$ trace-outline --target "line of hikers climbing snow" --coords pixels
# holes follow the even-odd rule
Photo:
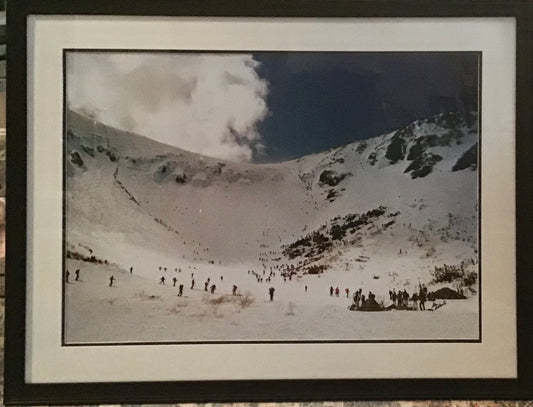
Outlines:
[[[369,291],[367,295],[363,294],[361,287],[354,292],[352,299],[353,301],[349,308],[350,310],[367,311],[378,311],[395,309],[402,310],[412,310],[421,311],[426,310],[425,302],[430,301],[434,301],[429,310],[435,310],[446,304],[435,302],[435,296],[433,292],[429,292],[425,284],[419,283],[418,288],[410,295],[405,289],[397,291],[393,288],[388,293],[390,303],[386,305],[383,302],[377,303],[375,294]],[[264,269],[262,274],[253,270],[248,270],[247,273],[255,278],[258,283],[262,283],[264,279],[268,284],[277,273],[271,269],[268,275]],[[204,284],[203,291],[215,294],[217,287],[209,276]],[[172,287],[178,287],[178,297],[182,297],[185,289],[184,284],[178,284],[178,277],[172,277]],[[291,281],[293,275],[292,271],[289,267],[286,271],[281,269],[281,276],[284,282]],[[339,297],[340,293],[339,287],[330,286],[329,291],[329,295]],[[275,289],[274,287],[268,287],[269,300],[273,302]],[[191,275],[190,290],[194,290],[196,285],[194,271]],[[238,286],[233,283],[231,291],[231,295],[238,295]],[[115,278],[113,274],[109,278],[108,287],[114,287]],[[75,281],[80,281],[80,269],[75,269]],[[159,278],[159,285],[166,285],[166,279],[164,275]],[[70,272],[67,268],[65,275],[65,282],[69,284]],[[344,288],[346,298],[350,298],[350,288]],[[133,267],[129,267],[129,273],[133,275]],[[181,273],[181,268],[175,268],[175,272]],[[303,289],[308,292],[308,287],[306,284]],[[224,279],[222,274],[220,278],[221,283]],[[158,269],[162,272],[162,266]]]
[[[213,284],[209,276],[204,284],[204,291],[214,294],[216,290],[216,284]],[[269,287],[268,292],[270,301],[273,301],[274,297],[275,287]],[[184,290],[184,284],[178,284],[178,292],[177,296],[182,298]],[[116,279],[113,274],[109,278],[108,287],[114,287],[114,283]],[[196,282],[194,277],[194,273],[191,273],[191,284],[190,288],[192,291],[195,287]],[[70,284],[70,271],[67,269],[65,272],[65,282]],[[234,284],[232,287],[232,295],[239,295],[237,291],[238,290],[238,286]],[[76,269],[75,274],[75,281],[79,281],[80,275],[80,269]],[[166,280],[165,276],[161,276],[159,280],[159,285],[165,285]],[[174,277],[172,279],[172,286],[175,287],[178,282],[178,278]],[[130,267],[129,272],[133,275],[133,267]],[[219,280],[223,281],[223,276],[221,275]],[[270,277],[266,280],[270,283]],[[179,271],[181,274],[181,267]],[[177,271],[178,267],[174,270]],[[161,266],[159,269],[161,270]],[[307,285],[306,290],[307,292]]]

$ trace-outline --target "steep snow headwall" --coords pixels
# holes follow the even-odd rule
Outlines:
[[[86,254],[89,247],[101,257],[125,267],[133,259],[147,265],[157,264],[160,258],[192,264],[266,264],[266,258],[295,265],[299,271],[306,272],[314,265],[334,264],[386,256],[395,256],[399,251],[428,264],[453,263],[458,259],[475,256],[477,252],[477,129],[467,126],[459,116],[451,113],[415,122],[395,132],[283,163],[261,165],[229,162],[195,154],[136,135],[111,128],[73,112],[67,112],[66,157],[66,192],[67,248]],[[378,217],[362,217],[384,207]]]

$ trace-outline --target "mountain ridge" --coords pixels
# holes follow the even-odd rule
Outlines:
[[[236,163],[192,153],[136,135],[111,128],[74,112],[67,112],[67,246],[72,252],[84,251],[88,246],[100,256],[127,268],[132,262],[152,270],[159,263],[182,264],[189,268],[201,267],[205,264],[245,264],[257,268],[284,263],[294,265],[300,274],[316,269],[366,267],[369,262],[390,257],[405,269],[414,268],[404,278],[412,284],[415,274],[426,275],[435,267],[458,262],[477,255],[477,154],[477,129],[465,124],[460,116],[452,113],[414,122],[397,131],[285,162],[264,164]],[[319,239],[315,246],[292,257],[286,253],[309,234]],[[384,212],[370,222],[357,224],[365,216],[375,210]],[[329,247],[317,253],[324,242],[319,236],[328,237]],[[453,170],[469,150],[470,154],[459,170]],[[397,260],[398,251],[406,258]]]

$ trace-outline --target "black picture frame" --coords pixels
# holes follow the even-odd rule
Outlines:
[[[533,217],[531,213],[533,197],[533,93],[533,0],[462,1],[412,0],[335,0],[331,1],[299,0],[218,1],[214,0],[176,1],[163,0],[123,2],[119,0],[95,2],[84,0],[61,1],[7,0],[8,49],[7,54],[7,147],[6,288],[5,387],[4,398],[7,405],[201,402],[349,400],[446,399],[533,399],[533,275]],[[410,379],[328,379],[149,382],[123,382],[35,384],[26,382],[26,324],[27,284],[26,280],[27,254],[28,151],[27,136],[28,93],[27,72],[27,19],[29,15],[59,15],[70,16],[79,14],[121,16],[196,16],[219,17],[296,17],[337,18],[355,17],[376,18],[508,17],[516,19],[516,198],[516,239],[517,379],[472,378],[464,379],[426,378]]]

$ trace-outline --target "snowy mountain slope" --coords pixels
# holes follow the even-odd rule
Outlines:
[[[414,250],[416,257],[427,257],[437,262],[456,263],[456,259],[477,257],[477,170],[477,130],[466,126],[456,115],[449,114],[413,123],[393,133],[349,145],[326,154],[301,158],[301,178],[308,183],[309,196],[330,216],[321,229],[329,229],[330,243],[340,243],[351,251],[356,246],[362,246],[360,251],[371,250],[380,256],[404,254]],[[383,217],[365,226],[350,227],[346,219],[357,217],[384,207]],[[342,237],[333,237],[338,226],[350,230],[342,232]],[[342,225],[335,225],[334,217],[345,219]]]
[[[477,195],[478,191],[477,154],[477,130],[466,125],[456,114],[446,114],[413,123],[398,131],[287,162],[270,164],[234,163],[195,154],[106,126],[73,112],[68,112],[66,138],[66,244],[68,269],[81,268],[86,283],[67,287],[67,339],[75,341],[214,339],[234,335],[236,339],[267,338],[281,339],[338,338],[477,338]],[[450,307],[453,315],[417,326],[418,317],[409,317],[409,322],[392,327],[390,317],[355,334],[347,324],[354,314],[345,312],[351,300],[348,296],[330,297],[329,287],[371,290],[386,304],[389,288],[415,290],[420,282],[434,289],[446,284],[465,289],[470,297],[468,307]],[[79,322],[95,317],[95,300],[118,329],[90,329]],[[228,297],[234,283],[250,302],[243,307]],[[185,287],[186,301],[174,300],[177,288],[168,286],[174,278]],[[205,297],[204,282],[216,280],[217,290],[213,297]],[[464,278],[447,281],[448,269],[471,277],[467,288]],[[168,322],[175,319],[196,329],[179,332]],[[137,330],[138,311],[130,304],[139,304],[145,329]],[[105,291],[110,275],[116,276],[118,289]],[[277,290],[273,307],[266,299],[269,286]],[[156,307],[150,307],[152,294],[158,298]],[[167,285],[157,284],[165,276]],[[271,281],[262,282],[274,272]],[[299,322],[290,322],[295,314]]]
[[[334,257],[340,261],[357,259],[358,255],[386,256],[413,251],[416,257],[432,258],[437,263],[456,263],[466,257],[476,257],[477,211],[477,172],[474,165],[464,166],[462,170],[453,170],[466,152],[475,150],[477,133],[452,114],[416,122],[396,132],[284,163],[261,165],[228,162],[195,154],[110,128],[69,111],[67,139],[67,206],[68,244],[75,252],[82,244],[98,252],[100,256],[127,267],[140,249],[154,255],[145,256],[144,267],[152,267],[165,261],[198,264],[257,264],[265,252],[273,252],[278,261],[305,264],[329,264]],[[330,247],[314,257],[288,256],[283,252],[310,233],[329,228]],[[384,215],[357,230],[344,224],[342,236],[332,237],[331,229],[344,219],[357,217],[382,207]]]

